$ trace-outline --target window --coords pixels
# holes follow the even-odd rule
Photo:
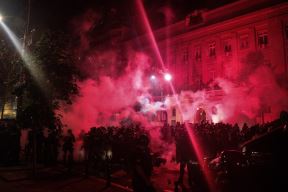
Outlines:
[[[226,56],[230,56],[232,52],[232,48],[230,42],[225,42],[224,45],[224,52]]]
[[[201,61],[202,56],[201,55],[201,48],[200,47],[196,47],[195,50],[195,60],[197,61]]]
[[[240,49],[245,49],[249,48],[249,39],[248,35],[242,35],[244,36],[240,36]]]
[[[268,37],[267,32],[258,32],[257,37],[258,42],[258,46],[259,48],[263,48],[267,47],[268,43]]]
[[[215,57],[216,55],[216,44],[217,43],[213,42],[209,44],[209,56],[211,57]]]
[[[157,114],[157,119],[161,121],[162,122],[167,122],[167,112],[165,111],[158,111]]]
[[[176,117],[176,108],[172,108],[172,117]]]
[[[186,63],[188,62],[188,56],[189,58],[188,51],[186,48],[183,53],[183,62]]]
[[[210,70],[209,73],[209,80],[212,81],[216,78],[216,75],[214,70]]]
[[[2,109],[3,110],[1,115],[2,115],[4,119],[14,119],[16,118],[17,110],[17,100],[15,96],[8,96],[8,98],[6,98],[6,102],[4,103],[0,103],[0,106]]]

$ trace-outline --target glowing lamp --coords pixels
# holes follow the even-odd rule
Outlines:
[[[151,75],[150,78],[152,80],[156,80],[156,76],[155,75]]]
[[[112,159],[112,152],[113,151],[109,150],[107,152],[107,157],[108,159]]]
[[[212,115],[212,122],[215,123],[219,123],[220,121],[220,117],[217,115]]]
[[[0,16],[0,22],[4,21],[3,20],[3,16],[1,14]]]
[[[167,73],[165,74],[164,75],[164,79],[167,81],[171,81],[172,77],[171,74]]]

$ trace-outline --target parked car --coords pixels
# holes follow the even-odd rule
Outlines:
[[[239,149],[233,150],[225,150],[220,153],[213,159],[209,163],[209,167],[212,171],[215,178],[215,182],[223,187],[228,187],[230,191],[274,191],[277,186],[286,187],[285,182],[283,175],[287,174],[288,169],[288,150],[285,148],[288,147],[288,134],[285,127],[280,127],[244,143]]]
[[[214,159],[210,161],[209,166],[209,167],[214,175],[216,183],[225,183],[229,182],[233,180],[236,180],[244,174],[249,164],[249,162],[247,158],[241,151],[237,150],[224,150],[215,157]]]

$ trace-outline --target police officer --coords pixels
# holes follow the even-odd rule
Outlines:
[[[188,131],[185,129],[189,129],[187,126],[187,128],[183,125],[177,129],[176,132],[175,136],[176,144],[176,159],[177,163],[180,163],[179,175],[178,179],[175,183],[175,190],[178,189],[178,185],[184,186],[183,185],[183,180],[185,171],[185,167],[187,167],[188,177],[188,183],[190,187],[199,179],[200,175],[199,176],[200,171],[195,150],[190,137],[189,136]]]
[[[64,156],[63,158],[64,164],[68,163],[69,170],[70,170],[73,160],[74,145],[75,141],[75,137],[71,129],[68,129],[67,133],[68,134],[64,136],[63,141],[64,139],[62,148],[63,150]],[[67,163],[67,159],[68,157],[68,161]]]
[[[154,192],[155,190],[153,185],[150,179],[153,169],[153,164],[149,146],[149,139],[147,135],[144,134],[140,136],[136,142],[136,146],[133,153],[131,154],[132,156],[132,179],[133,191],[136,192]]]

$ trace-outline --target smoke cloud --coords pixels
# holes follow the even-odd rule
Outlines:
[[[263,65],[260,55],[250,55],[246,62],[248,67],[242,69],[237,84],[229,80],[222,78],[217,78],[213,84],[218,84],[219,90],[213,91],[199,91],[195,92],[189,91],[183,91],[174,97],[168,97],[163,101],[154,102],[150,92],[152,88],[149,79],[149,72],[152,67],[152,59],[147,55],[142,52],[131,50],[125,56],[126,62],[119,62],[119,53],[115,47],[107,49],[93,46],[91,42],[94,42],[90,35],[91,30],[99,25],[102,16],[90,10],[83,16],[74,21],[73,26],[78,26],[74,32],[79,38],[79,43],[75,49],[79,57],[79,69],[86,75],[86,79],[78,83],[80,90],[80,96],[76,98],[71,106],[63,105],[61,113],[63,117],[62,121],[77,134],[82,130],[88,131],[92,126],[119,126],[126,118],[141,123],[143,127],[150,131],[152,142],[151,143],[154,149],[160,149],[164,146],[160,139],[159,129],[155,128],[151,116],[155,115],[158,110],[171,110],[171,108],[176,106],[175,97],[179,102],[183,113],[182,116],[183,121],[195,122],[195,117],[200,108],[205,110],[208,120],[215,122],[236,123],[242,124],[246,122],[250,124],[255,124],[257,119],[265,113],[266,121],[278,118],[278,116],[269,115],[269,111],[273,110],[278,115],[282,109],[288,109],[288,95],[287,90],[281,87],[276,80],[273,70],[268,66]],[[168,151],[166,156],[172,156]],[[166,148],[172,148],[170,145]]]
[[[216,84],[219,86],[219,90],[207,91],[200,91],[196,92],[188,91],[183,91],[178,97],[179,101],[180,101],[183,114],[183,120],[186,121],[194,122],[197,111],[199,108],[203,108],[207,114],[207,119],[215,123],[221,122],[228,123],[237,123],[241,124],[246,123],[252,125],[264,120],[266,122],[272,121],[278,118],[281,111],[288,109],[288,91],[277,82],[277,77],[269,66],[264,65],[260,65],[253,71],[246,74],[248,78],[237,83],[237,84],[229,80],[222,78],[218,78],[211,84]]]
[[[71,128],[77,132],[82,129],[87,130],[93,126],[99,126],[118,125],[122,118],[132,118],[138,121],[144,121],[136,112],[134,108],[136,103],[140,103],[145,106],[142,111],[146,113],[150,111],[147,110],[154,108],[150,102],[150,96],[148,92],[149,88],[149,82],[144,79],[148,79],[145,72],[149,64],[145,55],[141,53],[135,53],[133,63],[132,60],[125,70],[125,75],[114,78],[107,76],[99,76],[97,80],[90,78],[78,83],[80,90],[80,96],[75,99],[73,105],[64,107],[63,121]],[[138,66],[134,67],[129,66],[137,63]]]

